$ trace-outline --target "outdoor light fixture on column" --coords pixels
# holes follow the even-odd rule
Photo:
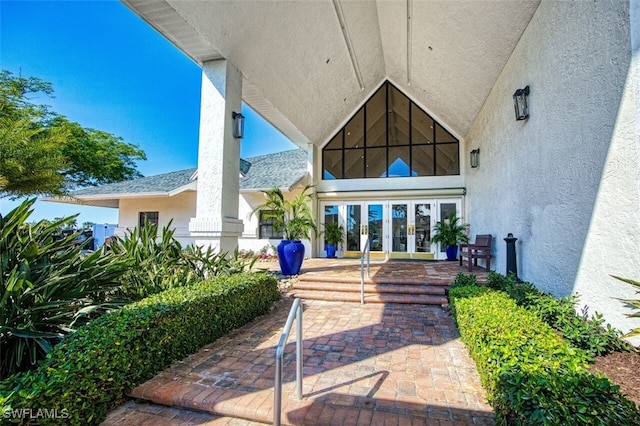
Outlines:
[[[242,139],[244,136],[244,119],[245,117],[240,113],[232,112],[233,124],[233,135],[235,138]]]
[[[526,120],[529,116],[527,101],[527,98],[530,92],[529,86],[524,87],[526,88],[516,90],[513,96],[515,110],[516,120]]]
[[[470,152],[470,162],[471,168],[477,168],[479,165],[479,152],[480,152],[479,148],[475,149]]]

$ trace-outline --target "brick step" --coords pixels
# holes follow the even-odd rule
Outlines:
[[[163,406],[181,410],[191,410],[202,413],[207,413],[219,417],[225,417],[238,419],[238,424],[252,424],[256,423],[271,424],[273,417],[273,388],[259,390],[255,389],[249,390],[228,388],[176,380],[171,380],[164,383],[156,375],[156,377],[126,393],[127,396],[136,400],[154,404],[159,408]],[[153,382],[161,382],[159,385]]]
[[[442,286],[447,287],[452,284],[452,280],[448,279],[431,277],[431,278],[394,277],[372,277],[374,278],[365,277],[364,282],[366,284],[379,285],[387,284],[404,285],[419,285]],[[355,283],[360,284],[360,277],[359,273],[354,276],[336,276],[328,274],[310,273],[307,272],[298,276],[298,281],[303,282],[315,282],[338,283]]]
[[[433,305],[441,305],[449,303],[445,295],[417,294],[365,293],[365,303],[389,303],[410,304]],[[306,300],[313,300],[361,303],[359,288],[357,292],[330,291],[312,290],[302,290],[294,287],[288,291],[289,296]]]
[[[408,284],[377,284],[365,283],[364,288],[365,294],[388,294],[445,295],[445,286],[440,286]],[[294,284],[293,289],[298,290],[327,291],[338,292],[360,292],[360,282],[353,282],[349,283],[343,282],[334,282],[300,281]]]

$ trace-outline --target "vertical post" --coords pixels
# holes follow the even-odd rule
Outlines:
[[[513,233],[509,233],[507,237],[508,238],[504,238],[506,245],[507,252],[506,265],[506,273],[507,277],[510,273],[514,273],[517,279],[517,264],[515,244],[518,238],[513,237]],[[471,260],[470,263],[471,266]]]
[[[303,327],[302,320],[302,303],[298,304],[297,313],[296,348],[296,352],[297,363],[296,368],[297,397],[298,401],[302,399],[302,388],[303,366],[303,344],[302,331]]]
[[[283,363],[282,357],[276,356],[275,376],[274,399],[274,425],[278,426],[281,425],[281,413],[282,383],[282,361]]]
[[[303,362],[303,345],[302,330],[303,326],[302,321],[303,307],[300,299],[296,298],[294,301],[290,311],[283,331],[276,349],[275,358],[276,358],[275,369],[274,400],[274,425],[280,426],[281,422],[282,388],[283,362],[284,350],[295,318],[297,321],[297,330],[296,334],[297,338],[296,347],[296,373],[297,399],[302,399],[302,384]]]
[[[197,245],[215,247],[220,252],[232,252],[237,246],[239,237],[243,231],[243,222],[238,218],[239,186],[240,142],[233,136],[233,113],[240,113],[242,92],[242,76],[238,69],[226,60],[214,60],[203,64],[202,75],[200,126],[198,153],[198,187],[196,205],[196,216],[189,222],[189,230]]]

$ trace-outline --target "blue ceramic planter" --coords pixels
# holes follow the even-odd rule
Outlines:
[[[458,248],[457,244],[453,246],[447,246],[445,250],[446,252],[447,259],[448,261],[452,261],[457,260]]]
[[[298,240],[282,240],[277,248],[279,262],[282,274],[286,276],[289,275],[297,275],[301,268],[302,263],[304,259],[304,245]]]

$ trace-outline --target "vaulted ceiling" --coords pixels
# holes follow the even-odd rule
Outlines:
[[[159,0],[122,0],[125,4],[199,64],[224,57],[233,63],[243,75],[243,100],[297,144],[303,146],[309,142],[322,146],[374,92],[387,78],[457,137],[464,138],[541,0],[322,0],[302,1],[252,0],[243,1]]]

